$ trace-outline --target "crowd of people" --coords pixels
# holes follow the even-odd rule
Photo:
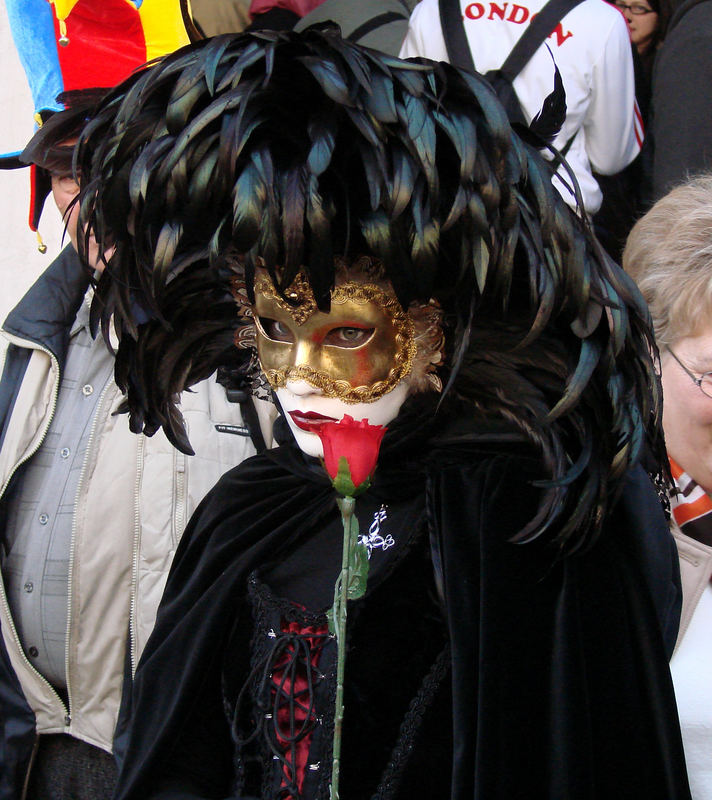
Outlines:
[[[188,7],[177,0],[85,0],[76,4],[6,1],[41,126],[20,154],[0,159],[1,168],[31,168],[33,228],[51,193],[71,241],[11,313],[1,328],[8,342],[0,386],[0,800],[364,800],[368,798],[709,800],[712,796],[712,695],[705,680],[712,602],[712,184],[704,124],[710,0],[455,2],[269,0]],[[682,97],[694,98],[700,114],[674,119]]]

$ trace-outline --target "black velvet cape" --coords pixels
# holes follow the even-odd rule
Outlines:
[[[539,798],[676,800],[689,794],[674,697],[667,662],[676,636],[680,598],[677,556],[654,490],[642,468],[630,475],[621,503],[614,509],[598,542],[580,555],[559,558],[549,538],[518,545],[510,540],[536,512],[539,491],[531,483],[540,474],[537,460],[517,436],[488,431],[448,440],[431,427],[395,425],[386,435],[372,492],[381,498],[413,498],[427,509],[430,551],[443,596],[443,621],[451,648],[452,726],[451,800],[535,800]],[[257,566],[275,561],[336,514],[334,494],[319,465],[289,444],[247,461],[226,474],[198,508],[181,541],[168,581],[156,625],[137,670],[130,708],[124,708],[115,743],[122,765],[116,800],[228,798],[231,742],[219,703],[225,645],[243,615],[247,577]],[[186,775],[181,757],[193,747],[201,751],[199,774]],[[365,800],[342,785],[341,800]]]

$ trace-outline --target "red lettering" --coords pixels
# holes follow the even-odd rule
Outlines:
[[[549,38],[555,34],[557,41],[557,46],[561,46],[565,41],[573,35],[572,32],[568,31],[564,33],[562,24],[560,21]]]
[[[475,20],[480,18],[484,15],[485,11],[483,6],[479,3],[472,3],[465,8],[465,16],[471,19]]]
[[[501,4],[489,1],[488,20],[501,20],[516,24],[523,24],[528,21],[532,23],[537,16],[536,12],[530,16],[529,8],[513,3],[505,2]],[[464,16],[472,20],[482,19],[486,13],[485,3],[475,2],[467,5],[464,11]],[[572,31],[564,31],[563,24],[559,22],[548,38],[556,37],[556,45],[560,47],[569,38],[573,36]],[[508,8],[510,14],[507,16]]]
[[[507,21],[512,22],[518,24],[522,24],[528,19],[529,13],[528,9],[513,3],[509,18],[508,16]]]

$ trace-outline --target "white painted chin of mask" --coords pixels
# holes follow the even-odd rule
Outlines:
[[[316,457],[323,457],[323,449],[321,441],[314,428],[321,423],[339,421],[347,413],[356,420],[367,419],[371,425],[379,425],[386,426],[398,416],[401,407],[409,392],[408,381],[404,379],[389,392],[373,402],[365,403],[347,403],[338,398],[325,396],[321,389],[317,389],[304,381],[287,381],[285,386],[276,390],[276,395],[298,446],[305,454]]]

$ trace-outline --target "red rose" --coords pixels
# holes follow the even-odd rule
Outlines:
[[[345,415],[339,422],[324,423],[319,426],[317,432],[322,442],[324,453],[324,464],[335,488],[342,496],[353,497],[370,487],[370,479],[376,467],[381,442],[386,430],[384,426],[370,425],[367,419],[356,421],[349,415]]]

